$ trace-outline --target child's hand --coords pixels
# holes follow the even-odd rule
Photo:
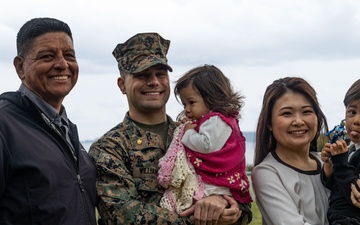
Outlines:
[[[181,124],[189,123],[193,122],[189,119],[191,118],[189,118],[185,116],[186,117],[183,117],[180,121]]]
[[[331,144],[330,148],[331,154],[332,156],[340,154],[348,151],[346,142],[342,139],[340,139],[335,142],[336,143]]]
[[[326,143],[323,148],[321,152],[321,160],[324,162],[323,167],[324,174],[326,179],[328,179],[331,175],[333,171],[331,157],[331,145],[330,143]]]
[[[330,160],[331,154],[331,145],[330,143],[326,143],[323,148],[321,152],[321,160],[325,163],[330,163],[331,165],[331,158]]]
[[[185,130],[185,132],[190,129],[195,129],[197,126],[197,124],[193,124],[189,122],[190,123],[186,123],[185,126],[184,132]]]

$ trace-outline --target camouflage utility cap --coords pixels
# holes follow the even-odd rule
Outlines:
[[[172,72],[172,68],[168,65],[166,56],[168,49],[170,45],[170,41],[166,40],[156,33],[140,33],[135,35],[122,44],[118,44],[112,53],[118,62],[118,66],[119,70],[131,74],[140,72],[152,66],[159,64],[165,65],[170,72]]]

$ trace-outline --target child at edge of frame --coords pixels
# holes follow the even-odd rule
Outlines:
[[[343,102],[345,106],[345,126],[347,134],[350,140],[349,145],[345,140],[340,138],[324,145],[321,154],[321,158],[324,163],[321,176],[323,184],[331,191],[329,202],[330,206],[327,214],[330,225],[338,225],[342,224],[353,225],[360,225],[360,208],[352,202],[352,198],[354,199],[352,191],[352,186],[357,188],[359,190],[358,182],[360,171],[360,87],[360,78],[349,88],[345,95]]]

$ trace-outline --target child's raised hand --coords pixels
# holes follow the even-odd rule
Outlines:
[[[192,123],[194,122],[189,118],[185,116],[186,117],[183,117],[180,121],[181,124],[185,124],[184,132],[185,130],[185,132],[190,129],[195,129],[197,125]]]
[[[321,152],[321,159],[324,163],[323,165],[323,169],[325,176],[326,179],[328,179],[331,175],[333,171],[332,165],[331,154],[331,145],[333,144],[327,143],[326,143],[323,148]]]
[[[192,122],[191,119],[185,116],[180,120],[181,125],[182,124],[188,123]]]
[[[321,152],[321,160],[325,163],[331,163],[330,156],[331,158],[331,145],[330,143],[326,143],[323,148]]]
[[[190,129],[195,129],[197,125],[198,124],[194,124],[190,122],[189,122],[185,124],[185,132]]]
[[[334,143],[330,145],[330,149],[331,153],[332,156],[340,154],[348,151],[347,147],[347,143],[342,139],[340,139],[338,140]]]
[[[192,122],[190,118],[189,120],[189,118],[185,116],[183,117],[178,121],[176,123],[177,126],[180,126],[182,124],[191,123]]]

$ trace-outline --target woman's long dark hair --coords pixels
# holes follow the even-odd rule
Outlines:
[[[322,130],[326,133],[328,131],[328,127],[326,118],[320,107],[320,105],[317,99],[316,93],[312,86],[306,81],[302,78],[296,77],[286,77],[274,81],[271,85],[268,86],[264,94],[262,108],[259,117],[257,125],[256,134],[255,155],[254,160],[254,166],[255,166],[262,162],[268,153],[276,148],[276,141],[269,129],[272,123],[271,119],[272,117],[272,110],[276,101],[280,98],[286,93],[290,92],[290,91],[304,95],[306,99],[308,99],[313,107],[318,120],[318,125],[316,134],[314,138],[311,142],[310,151],[317,151],[317,140]]]

